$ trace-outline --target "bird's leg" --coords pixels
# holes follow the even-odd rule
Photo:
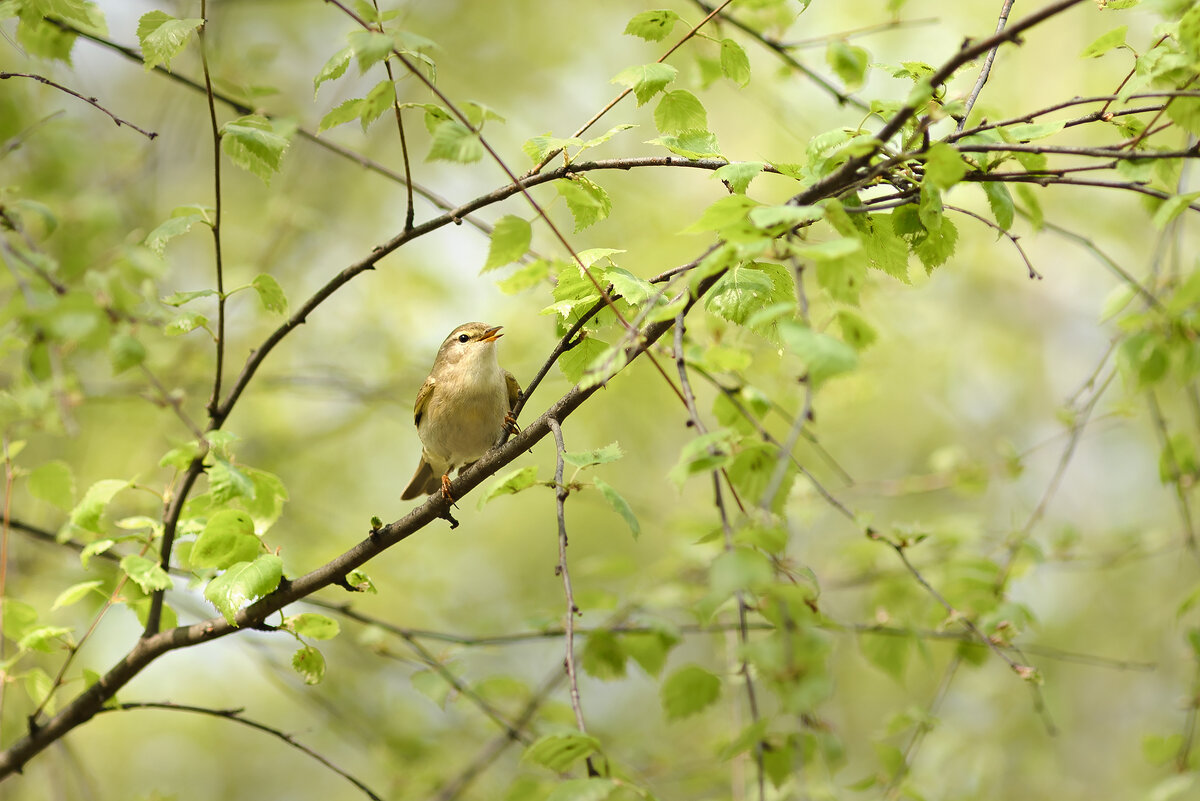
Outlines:
[[[449,503],[453,505],[455,501],[450,492],[451,480],[448,474],[443,474],[441,478],[441,492],[443,496]]]
[[[520,428],[515,418],[510,412],[505,414],[504,421],[504,429],[506,433],[514,435],[520,432]]]

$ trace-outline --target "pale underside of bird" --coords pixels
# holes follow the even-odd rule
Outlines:
[[[520,395],[520,387],[513,375],[499,366],[495,344],[501,327],[474,322],[458,326],[441,345],[430,374],[418,392],[414,407],[414,420],[423,449],[417,470],[401,497],[406,500],[441,490],[449,500],[449,473],[455,469],[461,470],[476,461],[494,445],[512,420],[510,413]]]

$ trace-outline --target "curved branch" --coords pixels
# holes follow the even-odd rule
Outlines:
[[[79,99],[91,105],[111,118],[118,127],[125,126],[137,131],[152,141],[159,135],[155,132],[148,131],[132,123],[117,116],[99,103],[96,97],[87,97],[61,84],[36,74],[7,72],[0,71],[0,80],[18,77],[31,79],[54,88]]]

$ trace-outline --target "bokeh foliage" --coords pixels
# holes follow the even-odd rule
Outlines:
[[[5,470],[1,748],[10,750],[71,709],[148,633],[238,622],[236,634],[164,652],[23,766],[4,761],[4,798],[351,797],[362,790],[277,736],[287,734],[384,798],[1190,798],[1195,792],[1200,639],[1194,499],[1200,419],[1194,168],[1200,120],[1200,4],[1181,1],[1072,3],[738,0],[715,10],[699,0],[656,10],[629,3],[116,2],[0,0],[1,430]],[[261,620],[244,611],[409,513],[398,497],[418,454],[410,403],[445,332],[469,318],[506,325],[500,359],[526,386],[560,341],[570,345],[528,399],[520,421],[541,441],[460,501],[455,530],[437,519],[332,585]],[[563,671],[566,612],[555,507],[564,490],[579,706]],[[563,452],[534,420],[574,386],[592,393],[562,421]],[[1000,13],[1018,34],[988,43]],[[625,89],[627,95],[584,131],[579,128]]]

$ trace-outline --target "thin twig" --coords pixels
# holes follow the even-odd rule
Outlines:
[[[161,710],[194,713],[232,721],[270,735],[308,756],[354,785],[374,801],[383,801],[382,797],[373,791],[363,782],[312,749],[300,743],[291,735],[271,726],[243,717],[241,708],[229,709],[219,709],[166,702],[124,702],[102,708],[99,712],[108,712],[138,710]]]
[[[1020,238],[991,220],[967,209],[946,204],[944,208],[966,215],[988,226],[1009,239],[1021,257],[1027,269],[1029,278],[1041,280],[1043,277],[1034,267],[1026,252],[1019,242]]]
[[[392,85],[393,93],[393,108],[401,146],[402,158],[404,169],[404,185],[406,189],[406,205],[404,231],[412,230],[415,217],[413,191],[413,185],[411,179],[411,170],[401,106],[397,86],[390,59],[386,59],[384,63],[388,78]],[[378,0],[371,0],[378,16],[379,8]],[[378,25],[383,32],[382,20]]]
[[[956,131],[962,131],[971,112],[990,75],[990,72],[1001,42],[997,41],[995,45],[987,52],[983,66],[976,82],[965,103],[964,110],[958,120]],[[1006,26],[1014,0],[1003,0],[995,32],[996,36],[1001,34]]]
[[[928,733],[932,730],[936,716],[948,693],[951,684],[961,663],[961,656],[957,653],[951,656],[923,718],[915,723],[913,731],[903,753],[903,763],[891,778],[884,792],[885,799],[893,799],[899,796],[901,781],[911,773],[913,762]]]
[[[1198,550],[1194,519],[1189,498],[1181,482],[1182,472],[1175,455],[1167,423],[1153,389],[1146,391],[1147,401],[1155,431],[1158,436],[1178,512],[1183,525],[1184,543],[1188,552],[1199,561],[1200,555]]]
[[[39,75],[26,73],[0,72],[0,80],[17,77],[28,78],[52,87],[86,102],[110,117],[118,127],[125,126],[130,128],[153,140],[159,135],[155,132],[148,131],[132,123],[117,116],[99,103],[96,97],[87,97],[65,86]]]

